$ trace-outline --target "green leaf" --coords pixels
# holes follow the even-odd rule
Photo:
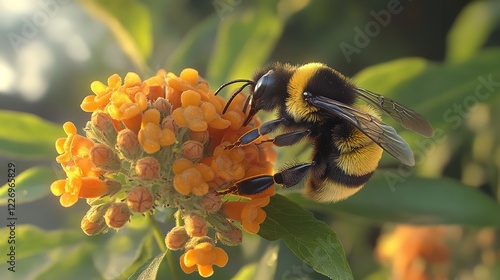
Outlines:
[[[325,223],[314,218],[311,212],[305,210],[299,205],[280,195],[276,195],[271,198],[270,204],[264,208],[267,216],[258,234],[269,240],[275,240],[282,239],[289,248],[303,261],[308,264],[315,270],[333,279],[353,279],[351,271],[346,259],[344,251],[341,244],[336,235]]]
[[[323,204],[295,195],[291,196],[292,200],[310,209],[332,213],[340,211],[382,222],[388,222],[422,224],[456,224],[470,226],[500,226],[500,206],[495,200],[476,189],[462,184],[457,181],[444,178],[434,179],[422,178],[413,176],[407,177],[388,171],[383,171],[372,178],[361,191],[346,200],[333,204]]]
[[[473,105],[479,102],[492,103],[498,99],[500,87],[500,69],[497,65],[500,61],[500,48],[495,48],[487,51],[483,51],[469,60],[460,63],[448,64],[437,64],[418,58],[404,58],[366,68],[355,76],[354,80],[359,86],[392,98],[399,102],[408,106],[420,113],[430,121],[436,131],[441,133],[431,140],[436,142],[440,141],[446,132],[459,129],[464,124],[465,114]],[[391,119],[386,117],[387,123],[394,123]]]
[[[56,155],[55,144],[56,138],[64,136],[64,132],[60,126],[42,119],[35,115],[12,111],[0,110],[0,122],[2,125],[0,132],[0,155],[14,159],[38,160],[47,159],[53,159]]]
[[[82,279],[102,279],[98,271],[96,270],[92,261],[92,254],[94,250],[98,250],[94,244],[88,243],[79,244],[53,250],[52,254],[56,259],[50,268],[46,270],[35,279],[39,280],[66,279],[73,279],[77,278]]]
[[[158,270],[167,252],[165,251],[157,256],[153,258],[152,258],[146,262],[132,275],[127,279],[131,280],[152,280],[156,279],[156,276],[158,272]]]
[[[57,177],[53,169],[47,167],[37,166],[26,170],[17,176],[15,178],[15,197],[9,197],[9,184],[7,183],[0,188],[0,206],[7,205],[9,198],[15,198],[15,204],[18,205],[39,199],[47,195],[50,191],[49,187],[52,182],[57,179]]]
[[[151,14],[147,7],[139,1],[135,0],[85,0],[81,2],[88,11],[108,26],[125,53],[126,53],[139,69],[144,70],[146,65],[146,61],[149,57],[152,51],[153,43],[152,33]]]
[[[147,231],[147,227],[126,227],[115,233],[114,232],[102,239],[99,245],[100,250],[94,251],[93,258],[96,267],[104,278],[109,279],[117,278],[139,258],[145,241],[148,236]],[[143,220],[146,220],[142,217]]]
[[[219,85],[230,80],[238,78],[250,78],[252,73],[266,61],[282,33],[284,25],[284,22],[277,18],[273,12],[275,1],[260,1],[255,10],[248,10],[243,14],[239,14],[233,13],[224,18],[219,27],[218,33],[216,38],[215,49],[208,66],[207,73],[207,79],[213,85]]]
[[[257,267],[257,263],[251,263],[242,267],[235,276],[230,279],[233,280],[244,280],[255,279],[254,277],[256,273]]]
[[[17,224],[15,234],[15,243],[8,243],[6,239],[0,243],[0,250],[6,254],[11,252],[11,246],[15,246],[16,262],[16,273],[3,273],[2,279],[72,279],[76,274],[83,279],[90,279],[98,277],[98,273],[95,269],[90,259],[90,254],[94,248],[91,242],[92,238],[89,238],[80,231],[74,230],[66,230],[46,231],[30,225],[21,225]],[[0,228],[0,236],[13,236],[11,227]],[[0,267],[1,271],[7,271],[9,264],[6,262],[1,262]]]
[[[447,36],[447,49],[446,53],[447,57],[447,61],[453,62],[457,62],[466,60],[473,56],[486,42],[489,36],[500,21],[500,1],[476,1],[468,4],[459,14]]]
[[[180,73],[185,67],[195,67],[199,61],[207,61],[207,53],[210,53],[211,45],[207,44],[212,41],[215,36],[219,22],[217,17],[213,15],[202,21],[186,34],[183,39],[169,57],[165,68],[175,73]]]

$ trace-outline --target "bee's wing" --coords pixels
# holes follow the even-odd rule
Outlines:
[[[330,114],[341,118],[347,121],[356,127],[391,155],[406,165],[411,166],[415,164],[413,152],[407,143],[397,133],[392,127],[386,124],[375,117],[367,113],[342,103],[323,96],[314,96],[316,97],[311,97],[309,101],[314,105],[324,110]]]
[[[393,100],[373,92],[360,88],[356,88],[356,92],[360,98],[371,103],[379,108],[389,115],[395,120],[406,128],[427,137],[431,137],[433,134],[433,128],[429,123],[423,116],[416,112],[400,104]]]

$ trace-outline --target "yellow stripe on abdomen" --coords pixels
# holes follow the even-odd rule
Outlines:
[[[320,185],[312,185],[315,184],[311,181],[307,183],[305,190],[306,194],[310,197],[318,201],[323,202],[335,202],[343,200],[351,196],[360,190],[364,185],[356,186],[347,186],[333,180],[329,179],[325,179]]]

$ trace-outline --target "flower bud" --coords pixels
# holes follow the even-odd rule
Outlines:
[[[150,190],[145,188],[141,186],[138,186],[131,189],[127,196],[126,202],[129,208],[134,212],[143,213],[152,209],[154,200],[153,201],[153,196]]]
[[[167,115],[169,116],[164,117],[162,121],[162,127],[163,129],[167,128],[171,130],[176,134],[177,134],[179,126],[175,120],[174,119],[172,115]]]
[[[114,150],[107,145],[103,144],[95,144],[90,151],[90,157],[92,161],[95,165],[101,169],[109,171],[118,171],[121,167],[121,162],[118,156],[114,152]]]
[[[205,131],[191,131],[190,134],[190,139],[193,140],[197,141],[203,144],[204,144],[208,141],[209,137],[209,133],[206,129]]]
[[[117,193],[122,189],[122,186],[120,182],[116,180],[112,179],[104,179],[106,186],[107,184],[108,190],[107,195],[112,196]]]
[[[123,129],[118,133],[117,138],[117,147],[120,152],[125,159],[134,160],[138,158],[142,152],[141,147],[139,143],[137,134],[133,131],[129,129]]]
[[[167,248],[171,250],[178,250],[184,248],[184,246],[189,239],[190,238],[186,231],[185,227],[181,226],[177,226],[168,232],[165,238],[165,243]]]
[[[139,178],[144,179],[155,179],[159,177],[160,167],[159,161],[152,157],[145,157],[138,160],[135,167],[135,170]]]
[[[110,228],[117,229],[122,228],[129,219],[131,215],[131,213],[128,207],[125,203],[115,203],[108,208],[105,214],[105,219],[106,223]]]
[[[154,103],[155,108],[163,114],[166,115],[170,115],[172,111],[172,105],[164,98],[158,98]]]
[[[223,232],[217,232],[216,234],[216,238],[220,240],[223,244],[230,246],[236,246],[242,243],[242,230],[234,226],[232,226],[227,230]]]
[[[184,217],[184,219],[186,231],[189,236],[200,237],[204,236],[207,234],[208,230],[207,224],[205,220],[201,217],[193,214],[188,216]]]
[[[96,111],[92,114],[90,123],[88,124],[95,137],[101,141],[108,144],[113,146],[116,142],[117,131],[113,123],[111,116],[101,111]]]
[[[106,212],[110,205],[108,204],[100,204],[102,205],[93,206],[89,209],[85,215],[86,218],[91,222],[96,222],[100,220],[101,219],[103,219]]]
[[[221,208],[222,204],[222,200],[221,195],[220,195],[214,190],[210,190],[206,195],[202,197],[201,204],[202,208],[209,213],[214,213],[218,211]]]
[[[189,140],[182,144],[181,150],[185,158],[192,160],[201,158],[203,155],[203,144],[197,141],[191,140]]]
[[[81,228],[84,233],[89,236],[93,236],[102,233],[108,229],[108,227],[105,222],[105,220],[101,215],[100,219],[95,219],[97,220],[92,221],[85,215],[82,219],[81,224]]]

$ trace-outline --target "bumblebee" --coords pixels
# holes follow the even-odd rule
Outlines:
[[[246,195],[256,194],[278,183],[288,189],[307,177],[305,192],[309,197],[322,202],[333,202],[345,199],[360,190],[374,173],[384,150],[404,164],[410,166],[415,164],[413,153],[409,146],[392,127],[384,123],[373,106],[386,113],[404,127],[426,137],[432,136],[433,130],[428,121],[420,114],[386,97],[355,86],[349,79],[337,71],[321,63],[310,63],[299,66],[275,63],[256,72],[252,80],[242,79],[234,80],[224,84],[214,93],[217,94],[226,86],[237,83],[244,84],[233,93],[222,112],[224,113],[235,96],[250,85],[250,93],[246,100],[243,110],[246,115],[245,126],[260,111],[276,111],[277,118],[247,132],[226,149],[257,143],[260,136],[279,131],[283,133],[265,141],[280,147],[293,145],[306,138],[314,146],[311,162],[294,165],[272,175],[254,176],[235,183],[226,193],[231,192]],[[359,98],[372,106],[355,103]]]

